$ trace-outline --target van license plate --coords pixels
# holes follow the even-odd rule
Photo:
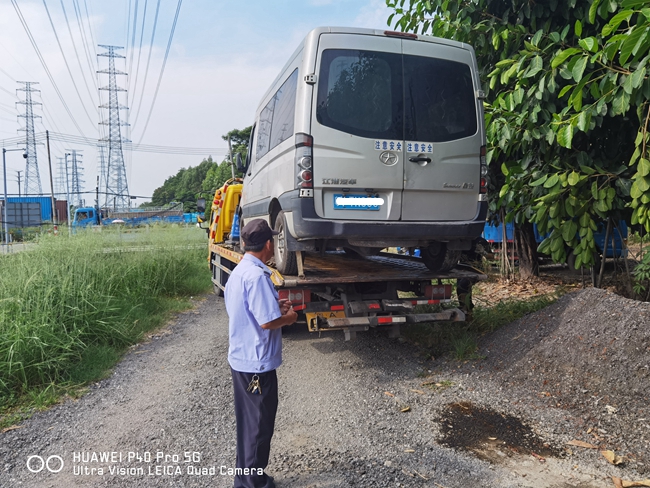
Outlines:
[[[383,203],[383,199],[376,197],[370,197],[366,195],[334,194],[333,199],[334,209],[351,210],[367,210],[378,211]]]

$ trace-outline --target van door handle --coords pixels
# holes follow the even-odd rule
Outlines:
[[[424,156],[413,156],[409,158],[409,161],[415,163],[424,162],[429,163],[431,162],[431,158]]]

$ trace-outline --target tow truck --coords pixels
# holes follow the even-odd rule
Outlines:
[[[424,305],[437,305],[452,302],[452,280],[462,284],[463,293],[469,293],[473,283],[487,278],[484,274],[470,266],[460,264],[446,272],[431,272],[417,256],[386,252],[374,256],[364,257],[340,251],[305,253],[297,251],[298,275],[283,275],[271,265],[271,278],[281,298],[289,299],[295,311],[302,315],[310,332],[343,331],[346,341],[353,339],[357,332],[377,328],[387,329],[390,338],[399,336],[401,325],[423,322],[454,322],[466,320],[466,314],[459,308],[448,308],[435,312],[419,312],[417,307]],[[230,274],[243,256],[239,235],[240,222],[238,209],[243,187],[243,179],[232,178],[216,191],[212,200],[209,227],[205,228],[209,239],[208,259],[215,293],[222,297]],[[201,198],[197,203],[198,212],[205,212],[206,200]]]

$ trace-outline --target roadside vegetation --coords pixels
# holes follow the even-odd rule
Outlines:
[[[205,235],[196,228],[156,226],[127,232],[83,232],[70,237],[43,235],[33,249],[0,257],[3,275],[0,281],[0,415],[5,426],[31,409],[50,404],[65,394],[75,395],[86,384],[106,375],[128,347],[143,338],[147,332],[165,323],[172,313],[191,307],[189,298],[210,290],[211,284],[206,262]]]
[[[594,235],[599,225],[612,224],[624,219],[636,231],[650,232],[650,78],[647,73],[650,56],[650,9],[646,0],[580,0],[537,2],[514,0],[508,2],[445,0],[386,0],[391,12],[387,22],[396,29],[457,40],[471,44],[475,50],[485,97],[486,129],[490,187],[490,220],[514,222],[521,274],[524,278],[539,274],[537,251],[551,255],[555,262],[564,263],[571,252],[575,256],[575,268],[594,264],[596,248]],[[548,235],[537,250],[533,228],[534,222],[542,235]]]

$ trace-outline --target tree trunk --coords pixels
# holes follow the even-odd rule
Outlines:
[[[539,269],[537,248],[537,244],[532,224],[525,223],[520,226],[515,226],[515,232],[519,258],[519,270],[521,278],[528,279],[535,276],[539,276]]]

